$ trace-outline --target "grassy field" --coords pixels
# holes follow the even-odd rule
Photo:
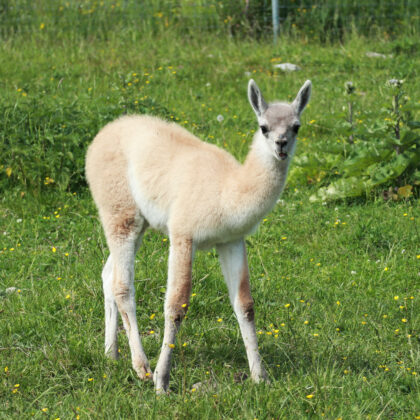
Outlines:
[[[0,104],[4,118],[0,125],[0,189],[0,419],[46,418],[51,419],[143,418],[260,419],[282,418],[371,419],[420,419],[419,281],[420,277],[420,210],[418,197],[385,202],[380,191],[366,198],[325,204],[308,202],[319,185],[316,172],[306,183],[297,169],[292,167],[290,182],[277,207],[262,221],[259,231],[247,241],[260,350],[272,382],[270,386],[253,384],[243,375],[248,373],[245,351],[228,298],[215,251],[198,253],[193,272],[193,296],[187,317],[179,332],[171,376],[171,394],[157,397],[151,384],[140,382],[131,368],[128,344],[122,328],[119,337],[121,360],[113,363],[103,355],[103,302],[100,273],[108,253],[96,211],[85,185],[83,170],[85,149],[101,125],[126,112],[150,112],[177,121],[202,138],[223,147],[242,162],[257,126],[246,96],[247,80],[253,76],[268,99],[292,99],[306,78],[312,80],[314,88],[311,104],[304,114],[297,156],[310,155],[341,135],[339,126],[345,119],[347,102],[343,84],[351,79],[358,87],[356,112],[358,124],[383,119],[383,108],[392,100],[385,82],[391,78],[404,79],[408,100],[418,105],[420,59],[416,37],[369,40],[352,35],[341,44],[321,44],[287,37],[274,46],[269,41],[218,37],[207,34],[183,37],[169,30],[156,36],[146,33],[109,33],[105,39],[69,32],[68,36],[40,21],[34,33],[11,36],[0,45]],[[137,317],[146,352],[154,368],[163,336],[163,308],[168,250],[167,237],[149,230],[136,260]],[[303,67],[300,72],[284,74],[272,66],[280,62],[291,62]],[[368,51],[392,54],[393,58],[368,58]]]

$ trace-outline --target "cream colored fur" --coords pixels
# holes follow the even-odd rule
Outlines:
[[[142,379],[153,376],[139,337],[135,315],[134,280],[134,257],[146,228],[150,226],[169,235],[171,245],[168,266],[168,285],[165,304],[165,331],[162,350],[154,375],[155,386],[158,391],[166,391],[168,387],[170,363],[175,336],[187,308],[191,287],[191,271],[195,250],[217,246],[231,301],[241,329],[247,352],[252,376],[255,381],[268,379],[258,352],[253,315],[253,303],[250,291],[244,237],[256,229],[261,218],[271,210],[284,187],[288,169],[295,147],[300,115],[309,100],[311,88],[309,80],[305,83],[292,104],[279,102],[267,105],[255,82],[251,79],[248,89],[248,96],[261,128],[257,132],[245,162],[241,164],[228,153],[211,144],[203,142],[178,125],[150,116],[125,116],[109,124],[102,129],[89,147],[86,162],[86,174],[105,232],[111,255],[103,271],[106,328],[105,351],[112,357],[117,358],[117,308],[121,315],[129,340],[134,368]]]

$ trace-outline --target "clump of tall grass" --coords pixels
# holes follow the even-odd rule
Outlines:
[[[84,164],[86,148],[101,127],[121,115],[128,113],[144,113],[168,116],[168,111],[149,98],[134,99],[129,96],[115,96],[114,100],[99,98],[95,100],[87,97],[83,100],[71,102],[59,102],[45,101],[40,108],[37,98],[24,99],[12,104],[0,104],[0,113],[3,117],[0,121],[0,154],[2,158],[0,187],[7,188],[17,187],[24,190],[28,189],[37,194],[43,189],[57,188],[61,190],[76,190],[85,185],[84,174]]]
[[[128,35],[138,37],[142,31],[157,32],[166,31],[169,27],[183,34],[194,35],[211,32],[221,34],[259,36],[270,36],[272,28],[272,6],[270,1],[260,0],[238,2],[233,0],[221,2],[214,0],[147,0],[140,2],[134,0],[104,1],[83,0],[77,2],[45,0],[18,0],[0,4],[0,37],[8,38],[18,33],[30,33],[40,30],[53,37],[68,36],[107,39],[111,37]],[[279,8],[280,26],[283,34],[302,36],[322,41],[331,40],[341,40],[349,31],[365,35],[376,35],[394,37],[403,33],[412,35],[420,32],[420,3],[415,0],[370,0],[364,3],[362,8],[356,0],[285,0],[280,2]]]

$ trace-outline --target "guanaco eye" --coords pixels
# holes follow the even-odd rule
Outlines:
[[[266,135],[268,132],[268,127],[264,125],[260,126],[260,128],[263,134]]]
[[[300,124],[294,124],[292,128],[292,131],[296,134],[298,133],[300,126]]]

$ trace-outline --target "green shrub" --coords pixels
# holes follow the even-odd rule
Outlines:
[[[386,88],[392,96],[392,106],[379,104],[376,113],[369,109],[363,117],[368,120],[354,119],[355,88],[351,82],[346,83],[346,94],[348,98],[348,113],[344,119],[330,121],[339,138],[335,142],[331,140],[319,146],[319,150],[315,153],[298,157],[295,162],[298,168],[295,174],[322,182],[323,186],[310,197],[311,201],[326,201],[366,195],[377,188],[386,189],[385,198],[410,197],[414,185],[420,185],[420,136],[415,130],[420,128],[420,122],[413,119],[418,107],[402,90],[403,81],[394,79],[389,81]],[[393,194],[394,190],[399,194]]]

